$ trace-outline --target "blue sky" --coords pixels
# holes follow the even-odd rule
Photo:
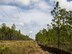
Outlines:
[[[63,8],[67,9],[68,10],[72,10],[72,7],[69,5],[72,5],[72,1],[70,0],[0,0],[0,24],[5,23],[9,26],[12,26],[10,25],[15,24],[17,26],[17,30],[20,29],[24,35],[25,34],[30,35],[30,37],[34,39],[35,38],[35,34],[40,30],[47,27],[47,24],[50,24],[53,17],[52,18],[50,11],[51,13],[51,11],[55,5],[55,2],[58,1],[60,2],[60,6]]]

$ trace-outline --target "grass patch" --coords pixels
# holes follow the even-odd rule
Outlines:
[[[45,54],[40,48],[35,41],[0,41],[0,54],[39,54],[37,53],[42,54],[40,53]]]

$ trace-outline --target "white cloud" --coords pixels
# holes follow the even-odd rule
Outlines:
[[[33,34],[32,34],[31,38],[35,38],[35,36],[34,36],[40,29],[45,28],[47,27],[45,26],[49,23],[50,24],[52,17],[50,13],[50,9],[53,7],[49,5],[44,1],[42,0],[15,0],[16,4],[22,7],[26,7],[32,3],[34,7],[33,9],[29,9],[28,7],[28,10],[23,9],[25,8],[21,8],[19,7],[14,5],[13,7],[11,4],[8,3],[15,3],[14,2],[14,0],[11,0],[13,2],[10,2],[10,0],[5,0],[0,1],[2,2],[6,2],[6,4],[10,4],[9,5],[5,5],[4,3],[4,5],[0,5],[0,23],[4,23],[4,22],[9,25],[11,26],[12,24],[16,24],[18,30],[19,29],[23,32],[21,33],[28,34],[29,34],[31,30]],[[47,13],[44,12],[47,11]]]
[[[0,0],[0,3],[9,3],[15,1],[13,0]]]
[[[68,10],[72,10],[72,6],[70,5],[72,5],[72,1],[70,2],[69,2],[66,0],[56,0],[59,1],[60,6],[63,8],[67,9]]]
[[[48,15],[46,13],[41,12],[38,10],[37,9],[33,9],[29,11],[24,13],[24,12],[20,12],[20,17],[17,18],[12,18],[13,15],[16,14],[16,16],[19,16],[19,13],[18,12],[6,12],[7,13],[7,15],[10,15],[11,16],[11,18],[10,17],[9,18],[4,18],[2,17],[1,19],[2,19],[2,22],[0,21],[0,23],[2,23],[5,22],[7,24],[11,26],[12,24],[16,24],[17,25],[17,29],[21,29],[22,33],[24,33],[24,34],[29,34],[29,31],[33,31],[34,32],[33,35],[36,34],[41,29],[45,27],[46,27],[47,24],[51,22],[51,18],[53,17],[50,15],[50,13]],[[11,11],[16,11],[17,10],[12,8]],[[35,38],[31,36],[31,38]],[[4,10],[5,12],[6,10]],[[34,22],[35,22],[35,23]],[[33,23],[34,23],[34,24]]]
[[[47,9],[49,7],[47,3],[45,2],[41,2],[37,5],[39,5],[39,8],[43,9]]]
[[[48,23],[48,19],[49,21],[52,19],[49,20],[50,17],[51,19],[51,16],[49,12],[48,16],[46,13],[43,13],[35,9],[33,11],[33,8],[30,12],[24,13],[22,11],[21,16],[19,19],[22,23],[23,22],[29,23],[30,21],[34,21],[39,23],[42,24]],[[45,21],[45,22],[44,23],[44,21]],[[49,18],[48,18],[48,17],[49,17]]]
[[[35,7],[34,7],[35,8],[28,11],[28,12],[20,12],[20,16],[19,19],[16,20],[16,22],[19,25],[19,27],[21,29],[22,33],[29,34],[31,30],[33,34],[30,36],[31,38],[36,38],[34,36],[39,30],[43,28],[46,28],[46,25],[49,23],[50,24],[52,17],[50,13],[51,8],[53,8],[54,7],[47,4],[45,1],[42,1],[42,0],[26,0],[25,3],[21,1],[24,5],[30,5],[31,3],[30,3],[32,1],[33,2]],[[66,8],[67,10],[72,10],[72,7],[69,6],[72,4],[71,2],[68,2],[66,0],[63,0],[61,1],[61,0],[58,0],[60,2],[60,5],[62,8]],[[16,16],[19,16],[19,13],[14,13],[14,14],[16,14]],[[41,12],[41,11],[46,11],[47,13]],[[50,0],[51,2],[54,2],[54,0]],[[20,23],[18,23],[19,21]],[[39,9],[41,9],[39,10]],[[40,10],[41,10],[41,11]],[[13,14],[13,13],[12,14]],[[18,21],[17,20],[18,20]]]
[[[30,5],[30,0],[16,0],[19,2],[23,3],[25,5]]]

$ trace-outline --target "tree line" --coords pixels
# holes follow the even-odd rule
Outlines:
[[[21,34],[21,31],[20,30],[18,31],[17,32],[16,27],[14,23],[11,27],[11,28],[5,25],[7,24],[3,23],[0,27],[0,40],[29,40],[30,38],[26,35]]]
[[[60,47],[65,48],[69,50],[72,50],[72,46],[71,48],[72,44],[72,11],[67,11],[66,9],[62,9],[59,5],[59,2],[57,2],[55,7],[54,8],[51,12],[51,13],[53,17],[53,18],[50,26],[48,23],[47,27],[48,25],[48,29],[44,29],[39,31],[36,35],[36,40],[37,42],[42,44],[45,45],[53,45],[54,47],[57,46],[58,48],[62,48]]]

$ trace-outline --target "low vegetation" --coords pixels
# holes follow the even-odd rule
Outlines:
[[[35,41],[2,41],[4,40],[0,41],[0,54],[48,54],[48,52],[46,52],[42,51]]]

